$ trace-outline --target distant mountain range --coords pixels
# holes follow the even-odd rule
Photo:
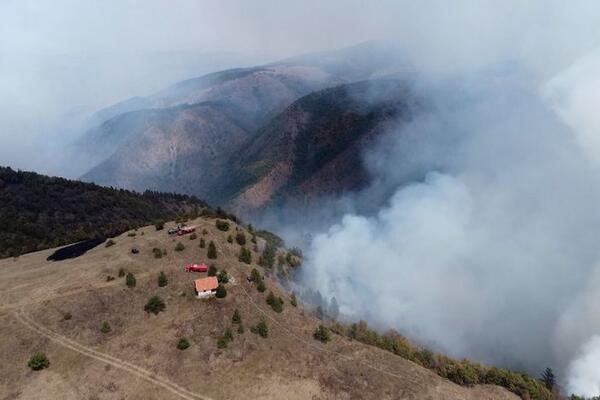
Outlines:
[[[146,189],[193,194],[216,204],[232,208],[244,215],[277,204],[292,202],[302,204],[324,195],[358,189],[369,180],[360,158],[366,146],[391,125],[408,120],[419,110],[419,101],[409,88],[410,69],[384,46],[372,42],[332,52],[305,55],[258,67],[227,70],[180,82],[149,97],[130,99],[100,111],[92,119],[99,124],[87,131],[77,146],[90,164],[82,179],[100,184],[142,191]]]

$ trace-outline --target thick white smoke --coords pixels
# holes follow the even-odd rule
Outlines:
[[[600,339],[599,291],[595,290],[600,282],[600,172],[598,168],[600,135],[598,114],[589,111],[598,104],[585,85],[598,79],[588,67],[588,74],[571,72],[582,67],[579,63],[540,87],[529,74],[514,67],[453,79],[453,83],[428,85],[421,92],[433,102],[433,110],[392,132],[365,157],[376,183],[364,193],[381,191],[381,185],[397,188],[385,206],[374,214],[348,214],[314,239],[308,252],[305,280],[323,293],[337,298],[342,313],[353,318],[364,318],[382,329],[395,328],[426,345],[459,357],[465,356],[538,374],[548,365],[561,373],[561,382],[577,394],[600,395]],[[424,179],[406,183],[407,170]]]

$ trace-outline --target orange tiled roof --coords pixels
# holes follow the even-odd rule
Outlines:
[[[210,277],[198,279],[194,281],[196,289],[197,292],[201,292],[210,290],[214,290],[216,289],[218,285],[218,281],[216,277],[212,276]]]

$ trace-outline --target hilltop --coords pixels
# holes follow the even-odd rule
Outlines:
[[[34,399],[43,391],[47,399],[98,399],[119,398],[142,399],[338,399],[342,398],[465,399],[517,399],[515,395],[500,387],[487,385],[460,386],[405,358],[364,343],[359,334],[353,339],[330,331],[330,341],[324,344],[312,337],[320,323],[336,329],[329,321],[316,319],[313,308],[300,303],[294,308],[289,295],[277,284],[274,269],[261,267],[258,263],[267,246],[267,241],[255,232],[230,220],[219,222],[214,217],[205,216],[186,223],[197,228],[193,234],[172,237],[166,232],[176,224],[170,222],[161,230],[148,226],[122,234],[76,258],[55,262],[45,260],[54,250],[50,249],[0,261],[0,318],[3,328],[0,332],[0,353],[7,355],[0,367],[0,398]],[[205,262],[228,272],[227,297],[202,300],[194,297],[193,280],[207,274],[183,272],[183,265],[191,262]],[[289,274],[297,263],[285,262],[289,251],[279,246],[273,254],[282,276]],[[29,357],[37,350],[47,355],[50,366],[37,372],[26,367]],[[166,308],[156,315],[143,310],[151,296],[160,296]],[[264,277],[265,292],[258,292],[256,284],[246,280],[254,268]],[[240,261],[241,246],[236,238],[243,235],[251,257],[250,264]],[[269,331],[266,338],[253,332],[262,320]],[[281,313],[266,303],[271,291],[275,302],[281,301]],[[231,320],[236,310],[240,313],[243,331]],[[158,280],[161,270],[169,281],[166,287],[159,287]],[[181,351],[176,347],[181,338],[187,339],[189,347]],[[134,275],[136,283],[133,288],[126,285],[128,272]],[[216,249],[216,259],[207,258],[211,241]],[[273,236],[263,235],[274,245]],[[139,250],[138,255],[131,252],[133,247]],[[227,341],[229,328],[233,338]]]

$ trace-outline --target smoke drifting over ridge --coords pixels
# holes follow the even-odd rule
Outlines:
[[[600,214],[597,207],[600,202],[599,138],[596,89],[600,71],[592,54],[540,86],[530,72],[516,67],[452,77],[450,85],[446,79],[425,80],[418,91],[433,102],[433,111],[423,113],[407,126],[391,132],[364,157],[374,176],[374,185],[359,196],[369,200],[369,192],[394,191],[392,198],[375,214],[349,213],[313,239],[308,252],[305,280],[328,296],[336,296],[342,312],[352,318],[363,318],[382,328],[396,328],[426,345],[451,354],[528,370],[536,375],[547,365],[559,370],[569,391],[590,396],[600,394],[600,341],[599,293],[600,275]],[[422,181],[407,183],[405,177],[412,172],[426,176]]]

